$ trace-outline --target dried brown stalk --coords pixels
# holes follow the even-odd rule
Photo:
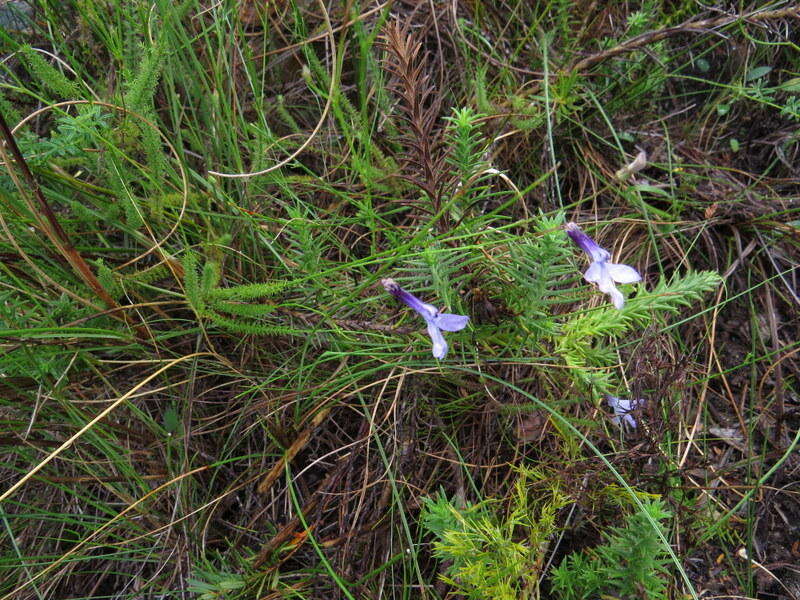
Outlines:
[[[412,173],[400,176],[420,188],[433,202],[434,210],[438,212],[448,173],[445,167],[441,128],[437,127],[441,104],[441,96],[433,86],[430,75],[426,71],[427,53],[423,53],[422,44],[418,36],[395,21],[387,26],[382,41],[389,54],[384,66],[396,79],[393,89],[401,100],[400,107],[402,111],[400,118],[407,130],[403,140],[408,149],[406,159]]]
[[[789,8],[767,11],[758,11],[745,14],[713,18],[697,21],[689,21],[676,26],[643,33],[624,42],[614,47],[584,58],[572,66],[568,71],[575,72],[583,71],[600,62],[645,46],[677,34],[696,32],[702,33],[717,28],[726,26],[739,21],[759,22],[763,21],[787,18],[800,18],[800,7],[794,6]]]
[[[17,144],[4,116],[0,112],[0,127],[4,140],[4,145],[9,150],[27,185],[36,203],[29,205],[30,210],[42,229],[53,244],[64,257],[70,265],[103,303],[110,309],[120,309],[119,305],[104,288],[82,256],[72,244],[67,233],[60,224],[39,186]],[[0,149],[6,166],[10,173],[12,168],[4,147]],[[138,334],[143,339],[147,339],[147,332],[142,326],[134,326]],[[129,322],[124,312],[120,313],[122,321]],[[22,193],[22,186],[18,183],[18,187]]]

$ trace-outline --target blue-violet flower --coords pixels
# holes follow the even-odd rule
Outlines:
[[[610,253],[601,247],[574,222],[569,222],[565,227],[567,233],[574,242],[591,257],[592,261],[584,275],[587,282],[595,283],[602,292],[609,295],[615,307],[620,310],[625,304],[625,299],[621,292],[617,289],[615,283],[633,283],[641,280],[640,274],[631,266],[609,262]]]
[[[469,316],[446,313],[442,313],[433,306],[424,302],[398,285],[393,279],[388,278],[380,280],[386,290],[415,311],[426,321],[428,333],[432,341],[432,355],[438,359],[443,359],[447,353],[448,347],[441,331],[448,331],[453,332],[462,330],[468,324]]]
[[[637,422],[631,413],[640,407],[645,403],[644,399],[632,400],[626,400],[610,395],[606,395],[609,406],[613,409],[614,414],[611,418],[613,423],[620,428],[624,425],[630,426],[633,430],[637,428]]]

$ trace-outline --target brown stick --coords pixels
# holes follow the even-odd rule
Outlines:
[[[38,205],[39,213],[34,205],[29,207],[42,228],[48,237],[58,249],[72,267],[103,303],[110,309],[120,309],[119,305],[104,288],[82,256],[72,245],[68,235],[59,222],[47,201],[18,146],[4,116],[0,112],[0,127],[4,140],[25,180],[29,186]],[[145,329],[140,326],[134,326],[140,337],[144,339],[148,337]],[[128,323],[125,313],[122,313],[122,320]],[[11,166],[6,159],[6,165],[10,172]]]
[[[283,472],[287,463],[291,462],[296,455],[304,448],[311,438],[315,430],[327,417],[331,410],[330,406],[319,411],[311,420],[311,424],[302,431],[280,459],[276,463],[260,483],[257,488],[258,493],[262,494],[266,494],[274,483]]]
[[[72,245],[67,234],[61,226],[51,208],[47,202],[36,180],[26,162],[3,116],[0,112],[0,128],[6,143],[12,154],[15,162],[20,169],[34,196],[38,203],[41,215],[37,214],[32,210],[37,218],[43,216],[49,227],[44,227],[45,231],[67,260],[102,301],[110,308],[117,308],[117,304],[96,278],[87,263]]]
[[[573,72],[583,71],[596,64],[605,60],[631,51],[680,33],[706,31],[710,29],[726,26],[735,22],[744,20],[756,22],[784,18],[800,18],[800,7],[792,7],[770,11],[752,12],[747,14],[713,18],[692,22],[687,22],[677,26],[643,33],[607,50],[594,54],[582,59],[566,71]]]

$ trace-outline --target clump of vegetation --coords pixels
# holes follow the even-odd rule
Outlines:
[[[798,57],[792,33],[798,9],[786,3],[737,14],[722,2],[575,3],[564,0],[451,3],[375,3],[38,0],[0,3],[0,116],[0,376],[0,599],[56,597],[361,598],[458,595],[475,598],[694,597],[703,589],[718,596],[769,597],[793,588],[794,540],[784,524],[800,517],[792,485],[797,445],[798,249]],[[627,506],[624,519],[608,519],[611,506]]]
[[[557,517],[560,508],[568,505],[568,499],[552,489],[547,497],[532,502],[528,482],[532,476],[541,480],[543,476],[532,471],[522,471],[517,479],[507,512],[502,514],[494,502],[489,501],[460,508],[442,494],[432,498],[423,498],[422,525],[434,537],[433,554],[440,562],[443,572],[439,577],[467,598],[513,600],[539,597],[539,583],[544,577],[542,570],[549,545],[558,532]],[[553,594],[564,600],[583,600],[605,596],[621,598],[646,598],[652,600],[664,598],[668,586],[671,560],[665,544],[669,534],[664,523],[672,517],[661,499],[644,498],[641,509],[626,515],[622,526],[611,526],[603,531],[601,545],[568,555],[548,575]]]
[[[605,595],[621,598],[646,598],[651,600],[664,599],[668,584],[667,576],[670,559],[662,541],[669,535],[664,523],[672,516],[660,499],[645,499],[642,503],[643,509],[626,516],[623,525],[610,527],[603,532],[603,543],[591,550],[573,553],[567,556],[552,573],[553,591],[565,600],[584,600]]]
[[[507,514],[499,514],[495,501],[461,507],[441,494],[432,498],[423,498],[424,506],[421,516],[422,526],[435,537],[432,554],[442,563],[444,571],[440,578],[466,597],[471,599],[494,598],[501,600],[511,600],[536,597],[544,557],[551,539],[557,529],[557,513],[569,500],[553,488],[547,497],[535,500],[531,497],[530,483],[532,479],[543,480],[543,474],[523,467],[516,479]]]

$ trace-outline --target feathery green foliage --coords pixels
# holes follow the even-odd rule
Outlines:
[[[797,517],[789,465],[796,446],[797,244],[798,60],[787,2],[736,15],[722,2],[575,3],[568,0],[436,3],[37,0],[1,3],[0,110],[13,128],[36,185],[10,157],[0,178],[0,480],[17,487],[0,502],[0,597],[230,598],[490,597],[538,600],[543,597],[688,598],[709,587],[726,596],[777,597],[791,587],[786,534],[771,524]],[[566,221],[604,223],[599,241],[642,273],[643,283],[622,287],[628,301],[619,312],[581,275],[587,261],[562,230]],[[380,286],[388,276],[436,308],[470,316],[466,330],[446,333],[450,354],[435,361],[423,319]],[[661,512],[610,521],[608,496],[669,497],[677,531],[669,562],[652,526]],[[602,392],[644,400],[637,428],[608,429]],[[614,174],[642,150],[647,164],[623,180]],[[56,219],[69,243],[55,244],[43,216]],[[7,10],[30,5],[32,18],[10,23]],[[732,549],[744,549],[770,571],[757,570]],[[403,41],[420,42],[415,57]]]
[[[451,585],[466,597],[476,600],[487,598],[502,600],[516,600],[535,597],[541,564],[541,555],[555,530],[558,510],[568,501],[556,488],[543,498],[531,499],[531,481],[541,480],[544,476],[536,470],[522,467],[518,473],[507,513],[502,515],[494,502],[488,502],[460,508],[441,493],[435,498],[423,498],[424,505],[421,520],[423,527],[436,538],[433,544],[434,557],[447,566],[441,579]]]
[[[643,598],[647,600],[662,600],[666,597],[668,565],[670,561],[661,541],[651,522],[656,522],[663,537],[668,533],[664,522],[672,517],[661,499],[644,499],[642,503],[646,514],[637,512],[627,515],[622,526],[613,526],[603,532],[603,543],[588,551],[569,554],[553,572],[551,579],[555,593],[563,600],[588,600],[593,598],[609,596],[620,598]]]
[[[559,326],[552,316],[553,305],[559,302],[568,303],[573,299],[565,293],[563,282],[565,277],[572,272],[568,260],[571,253],[562,229],[563,217],[559,214],[551,216],[540,215],[533,220],[530,233],[516,241],[509,242],[508,260],[498,262],[499,272],[505,281],[510,308],[517,314],[520,327],[527,337],[526,343],[535,342],[543,336],[555,335]]]
[[[184,288],[188,302],[200,317],[207,318],[216,325],[233,333],[252,335],[292,335],[303,334],[302,330],[285,325],[265,322],[262,318],[276,311],[278,304],[248,303],[250,301],[273,297],[291,285],[291,281],[281,281],[247,284],[223,288],[218,287],[221,275],[219,263],[209,260],[204,263],[202,271],[198,273],[198,260],[195,252],[187,251],[184,255],[182,262],[184,273]]]
[[[486,140],[480,129],[480,119],[485,116],[468,107],[453,109],[452,116],[446,118],[449,124],[446,136],[449,151],[446,158],[447,162],[454,170],[459,186],[466,186],[470,180],[484,165],[483,154],[485,152]]]
[[[45,89],[55,94],[57,100],[71,100],[81,97],[81,88],[77,83],[67,78],[63,73],[48,62],[41,53],[35,50],[30,45],[24,45],[19,48],[18,52],[31,76]]]
[[[98,137],[108,130],[110,116],[104,108],[94,105],[82,105],[78,107],[76,115],[64,114],[58,115],[55,125],[46,138],[40,138],[27,132],[19,138],[18,142],[21,150],[30,164],[35,165],[45,165],[51,161],[56,161],[65,166],[71,163],[83,164],[87,163],[86,151],[96,145]]]
[[[682,306],[688,306],[718,285],[722,279],[715,272],[695,272],[681,276],[676,274],[671,280],[661,278],[654,288],[648,291],[640,290],[620,311],[607,303],[597,309],[575,314],[564,322],[555,341],[557,350],[569,366],[574,367],[571,371],[577,380],[595,388],[601,393],[612,393],[614,386],[611,372],[603,369],[611,369],[616,362],[614,346],[607,343],[617,341],[634,329],[661,323],[660,314],[676,314]]]

